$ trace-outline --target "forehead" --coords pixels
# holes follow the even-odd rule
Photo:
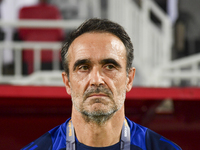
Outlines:
[[[126,50],[124,45],[122,41],[116,36],[110,33],[98,33],[94,32],[96,33],[85,33],[81,35],[74,40],[69,48],[68,52],[68,56],[69,64],[71,61],[75,61],[79,59],[84,59],[99,60],[107,58],[112,58],[118,60],[126,61]]]

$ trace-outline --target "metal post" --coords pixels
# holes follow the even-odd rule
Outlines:
[[[59,63],[60,65],[59,61],[60,63],[59,58],[59,50],[55,49],[53,49],[53,70],[59,70]]]
[[[16,48],[15,51],[15,58],[14,56],[15,60],[14,58],[15,65],[14,68],[15,66],[14,70],[15,68],[14,73],[16,77],[18,77],[22,76],[22,48]]]
[[[41,66],[41,47],[35,47],[34,50],[34,60],[33,58],[34,62],[33,65],[34,63],[34,72],[36,72],[40,70]]]
[[[0,77],[3,76],[3,70],[2,72],[3,68],[3,48],[0,48]]]

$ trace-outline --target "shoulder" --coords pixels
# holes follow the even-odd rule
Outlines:
[[[135,149],[142,150],[163,150],[167,149],[174,150],[181,150],[181,148],[177,145],[171,141],[167,139],[153,131],[132,121],[131,121],[127,118],[128,123],[130,127],[131,135],[131,147],[134,147]]]
[[[20,150],[32,150],[30,149],[39,150],[52,150],[56,149],[57,150],[62,149],[66,147],[66,125],[69,119],[66,122],[54,128],[46,133],[40,137],[23,148]]]
[[[52,148],[52,141],[51,136],[49,132],[46,133],[34,141],[29,144],[20,150],[30,150],[32,149],[37,150],[44,149],[51,150]]]
[[[147,150],[154,149],[162,150],[166,149],[175,150],[181,150],[181,148],[173,142],[164,137],[149,129],[148,129],[146,133],[146,142]]]
[[[142,150],[146,150],[146,145],[145,143],[146,139],[145,139],[147,128],[140,125],[132,121],[131,121],[127,118],[126,118],[130,128],[130,132],[131,136],[130,141],[131,139],[130,143],[131,141],[131,149]]]

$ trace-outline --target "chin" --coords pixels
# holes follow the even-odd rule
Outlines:
[[[92,122],[98,125],[102,125],[113,116],[116,111],[117,110],[104,111],[106,110],[97,110],[89,112],[87,111],[83,111],[82,114],[86,122]]]
[[[105,106],[99,107],[97,107],[93,106],[92,109],[88,110],[83,110],[82,113],[87,116],[92,116],[96,117],[101,116],[109,116],[113,114],[117,111],[116,107],[110,108],[106,108]]]

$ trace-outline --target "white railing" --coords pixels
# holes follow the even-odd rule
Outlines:
[[[60,61],[59,60],[59,52],[62,46],[62,42],[15,42],[11,41],[9,42],[0,42],[0,83],[11,84],[19,84],[23,85],[34,84],[40,85],[39,84],[45,85],[43,84],[54,85],[64,85],[62,84],[61,75],[62,70],[59,70]],[[22,27],[46,28],[52,28],[54,27],[66,29],[74,29],[80,25],[83,21],[84,20],[62,20],[58,21],[52,20],[20,20],[22,21],[10,22],[6,22],[0,21],[0,26],[5,27],[15,28]],[[34,53],[34,62],[33,67],[34,69],[32,74],[28,76],[23,76],[22,73],[22,50],[25,49],[33,49]],[[14,52],[14,74],[12,75],[3,75],[2,69],[3,67],[3,50],[8,48],[13,50]],[[43,49],[51,49],[53,52],[53,63],[52,61],[53,67],[53,71],[42,71],[40,70],[41,66],[40,51]]]
[[[60,50],[62,46],[62,43],[60,42],[12,42],[8,43],[0,42],[0,83],[13,84],[20,84],[24,85],[31,84],[47,84],[46,80],[50,81],[52,82],[47,82],[50,84],[57,85],[61,85],[61,84],[54,82],[58,80],[51,80],[53,75],[53,78],[55,79],[56,74],[55,72],[59,73],[59,77],[61,80],[61,71],[59,71],[60,62],[59,55]],[[3,75],[2,69],[3,65],[2,57],[3,55],[3,51],[7,46],[13,50],[14,50],[14,74],[12,75]],[[22,73],[22,50],[24,49],[33,49],[34,54],[33,69],[34,67],[33,74],[32,74],[28,76],[23,76]],[[40,70],[41,66],[41,60],[40,51],[43,49],[51,49],[53,52],[52,64],[53,71],[42,71]],[[41,74],[41,76],[39,79],[39,74]],[[45,79],[45,76],[46,76],[47,79]],[[38,77],[33,77],[36,76]]]
[[[154,73],[155,78],[151,81],[154,86],[169,86],[173,85],[175,86],[179,86],[184,83],[180,83],[182,82],[186,82],[185,85],[181,85],[184,86],[200,86],[200,54],[196,54],[187,57],[172,61],[165,65],[158,67]]]
[[[1,21],[0,19],[0,26],[3,27],[8,27],[15,28],[22,27],[33,28],[31,27],[38,28],[58,28],[69,29],[73,29],[79,26],[84,20],[79,19],[73,20],[49,20],[51,19],[45,20],[34,20],[26,19],[28,20],[22,19],[24,20],[12,21]]]
[[[134,53],[135,57],[133,63],[139,76],[138,78],[140,78],[139,85],[152,86],[151,78],[151,74],[156,67],[166,64],[170,62],[171,53],[172,39],[172,27],[169,19],[165,13],[151,0],[143,0],[141,9],[135,4],[133,0],[123,0],[125,1],[117,0],[109,0],[109,19],[117,22],[123,26],[130,36],[132,40],[134,47]],[[160,20],[161,24],[160,28],[153,23],[150,18],[150,12],[154,13],[156,17]],[[137,75],[136,78],[137,81]]]

